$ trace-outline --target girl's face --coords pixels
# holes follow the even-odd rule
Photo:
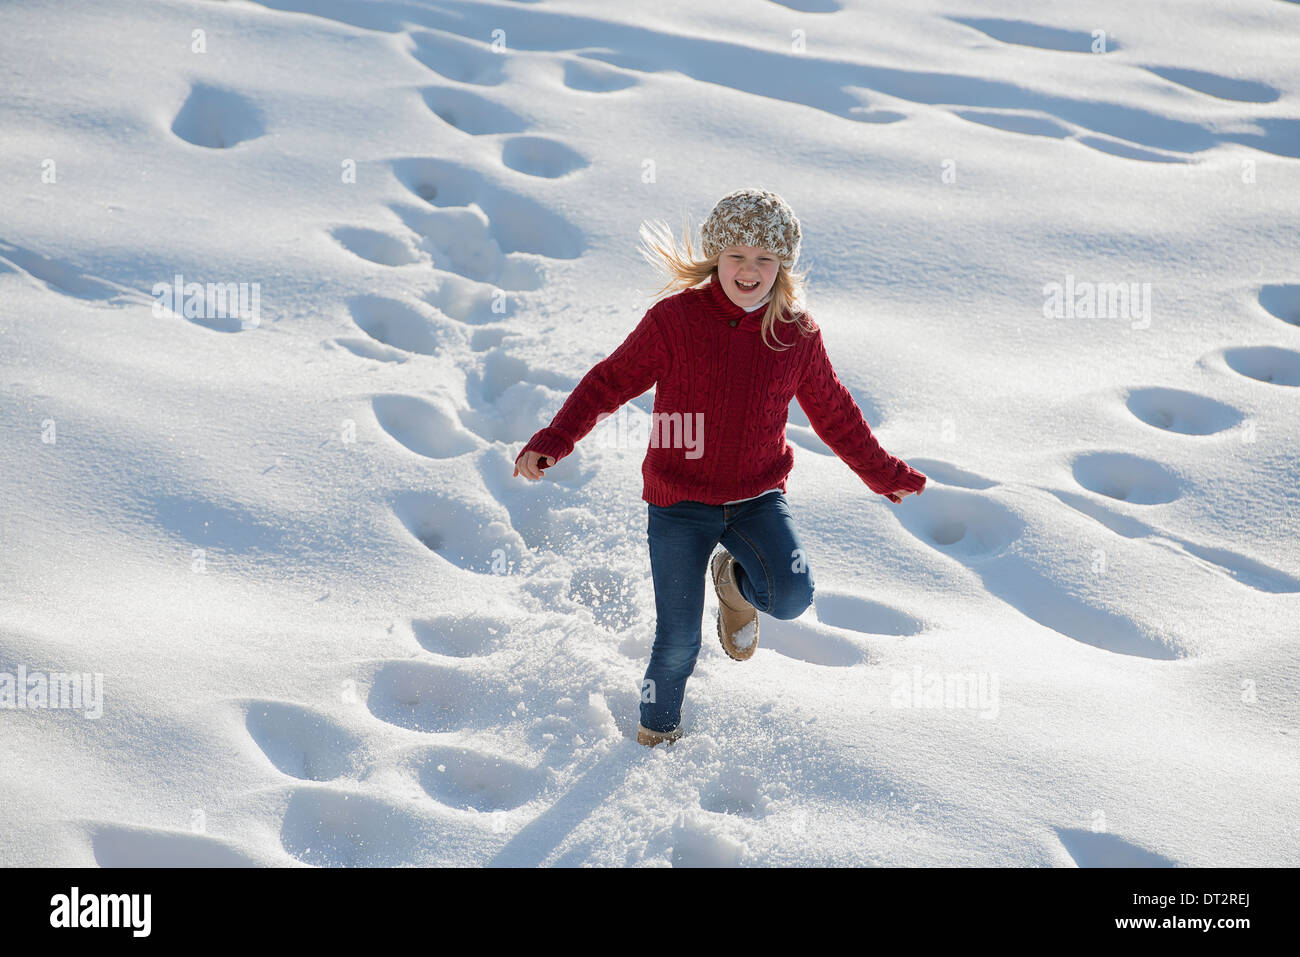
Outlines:
[[[779,260],[773,252],[764,248],[749,246],[729,246],[720,253],[718,260],[718,278],[729,299],[737,305],[747,310],[755,308],[772,287],[779,268]]]

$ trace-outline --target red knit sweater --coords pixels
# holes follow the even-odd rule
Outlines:
[[[664,507],[686,499],[716,505],[779,488],[784,492],[794,453],[785,436],[789,402],[796,398],[817,435],[875,492],[901,502],[896,491],[921,491],[927,477],[886,452],[876,440],[852,396],[833,371],[819,328],[807,336],[795,324],[777,323],[770,337],[795,346],[780,352],[763,343],[760,330],[766,302],[749,313],[728,298],[714,275],[706,285],[681,291],[654,304],[622,344],[583,377],[549,425],[534,434],[517,458],[531,449],[558,462],[602,419],[657,384],[647,452],[642,465],[644,501]]]

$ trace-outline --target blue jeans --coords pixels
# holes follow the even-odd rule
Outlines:
[[[708,560],[719,542],[737,560],[736,581],[742,596],[760,612],[782,619],[798,618],[813,601],[814,581],[783,492],[775,491],[733,505],[712,505],[687,500],[665,507],[648,504],[647,535],[655,593],[657,619],[654,643],[641,691],[640,722],[648,729],[664,732],[678,728],[686,681],[693,671],[701,648],[705,587],[712,587]]]

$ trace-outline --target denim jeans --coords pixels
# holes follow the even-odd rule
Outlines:
[[[784,494],[777,490],[734,505],[712,505],[686,500],[664,507],[648,504],[647,532],[657,614],[655,639],[641,691],[640,722],[648,729],[664,732],[678,728],[686,681],[693,671],[701,646],[705,588],[713,586],[708,565],[712,553],[719,542],[737,562],[735,577],[741,595],[760,612],[781,619],[795,619],[811,605],[815,585]],[[711,622],[710,635],[717,633]]]

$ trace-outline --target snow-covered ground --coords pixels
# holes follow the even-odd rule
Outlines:
[[[1300,865],[1300,5],[1284,0],[1035,3],[941,0],[642,3],[301,0],[29,3],[0,8],[0,673],[15,709],[0,711],[0,864]],[[737,665],[712,640],[712,590],[680,743],[650,750],[635,744],[638,694],[655,629],[638,446],[594,431],[540,483],[511,477],[513,458],[590,367],[631,332],[661,282],[635,248],[642,219],[700,222],[721,195],[750,184],[779,191],[801,217],[812,305],[836,367],[886,448],[931,476],[926,493],[895,506],[868,489],[790,407],[790,500],[818,582],[816,605],[794,622],[764,618],[756,658]],[[250,284],[260,298],[245,320],[162,311],[154,290],[180,282]],[[50,708],[31,695],[45,675],[101,674],[103,708]],[[1102,316],[1051,311],[1053,282],[1072,305],[1101,290]],[[1110,283],[1135,293],[1128,313],[1105,301]],[[648,416],[653,392],[624,408]]]

